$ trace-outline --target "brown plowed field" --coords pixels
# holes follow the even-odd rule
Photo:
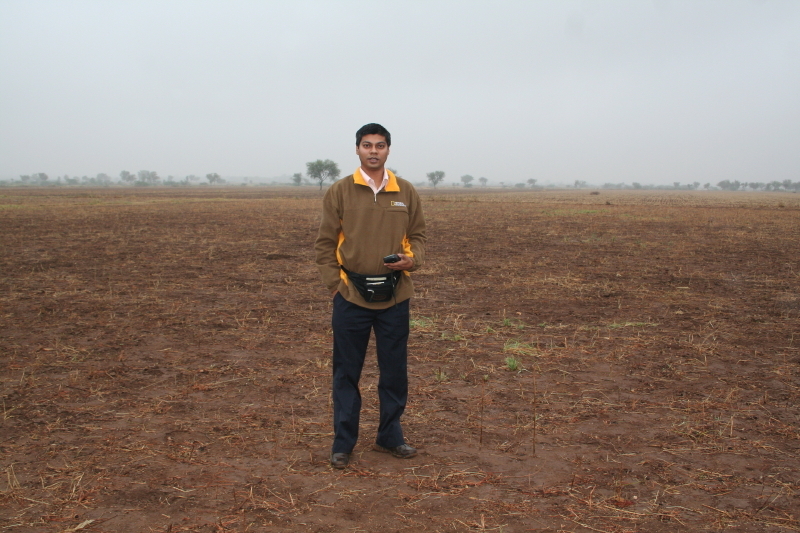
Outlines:
[[[371,352],[363,375],[364,425],[351,469],[330,469],[330,302],[312,259],[322,193],[312,188],[195,188],[185,189],[2,189],[0,202],[0,530],[11,532],[468,532],[800,532],[800,195],[771,193],[528,191],[461,189],[421,190],[429,227],[428,262],[415,278],[410,349],[411,401],[404,420],[408,440],[422,451],[415,459],[400,460],[370,450],[377,422],[376,365]]]

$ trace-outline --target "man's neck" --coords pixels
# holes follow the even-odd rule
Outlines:
[[[385,171],[385,167],[381,167],[380,169],[373,170],[365,169],[362,167],[360,167],[362,172],[363,172],[368,176],[379,186],[382,182],[384,177]]]

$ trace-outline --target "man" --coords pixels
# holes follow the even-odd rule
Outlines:
[[[321,224],[315,245],[316,259],[324,283],[333,295],[333,401],[334,437],[330,459],[332,467],[342,469],[348,465],[358,437],[361,398],[359,382],[371,330],[375,332],[377,357],[380,373],[378,392],[380,404],[380,419],[374,449],[401,458],[412,458],[418,451],[405,442],[400,422],[408,397],[407,344],[409,332],[409,300],[414,292],[409,272],[421,267],[424,256],[425,224],[419,197],[412,185],[385,168],[391,145],[391,134],[380,124],[367,124],[356,132],[356,151],[361,163],[354,173],[334,183],[325,194]]]

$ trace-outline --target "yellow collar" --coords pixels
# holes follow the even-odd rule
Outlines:
[[[388,182],[384,190],[388,192],[399,192],[400,188],[396,178],[392,171],[387,169],[386,171],[388,176]],[[366,186],[368,186],[366,180],[362,175],[359,166],[353,174],[354,183]]]

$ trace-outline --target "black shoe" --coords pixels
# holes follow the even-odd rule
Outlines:
[[[374,443],[373,449],[378,452],[391,453],[395,457],[404,459],[411,458],[417,455],[417,449],[407,444],[403,444],[399,446],[395,447],[384,447]]]
[[[349,464],[351,455],[350,453],[331,453],[330,460],[331,467],[338,469],[342,469],[346,468]]]

